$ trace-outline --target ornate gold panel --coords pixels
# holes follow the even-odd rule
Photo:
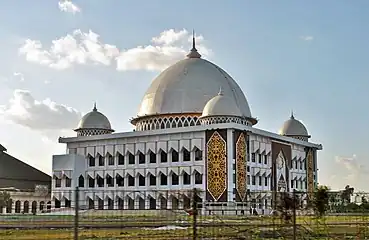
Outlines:
[[[242,201],[245,199],[247,190],[246,179],[246,159],[247,153],[246,142],[245,138],[244,133],[241,133],[236,143],[236,189]]]
[[[312,150],[309,150],[308,154],[307,155],[307,182],[308,180],[307,188],[309,195],[310,195],[310,197],[314,190],[314,170],[313,155]]]
[[[214,200],[218,201],[219,199],[227,189],[227,174],[226,143],[219,133],[215,131],[209,140],[207,144],[207,189],[209,193],[214,199]]]

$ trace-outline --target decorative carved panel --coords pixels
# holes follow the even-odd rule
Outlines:
[[[216,130],[212,135],[207,143],[207,189],[212,198],[216,201],[218,201],[227,189],[227,165],[226,142]]]
[[[286,161],[282,150],[281,150],[278,155],[276,160],[276,164],[277,182],[277,191],[279,192],[283,192],[287,191],[287,185],[286,181],[287,177],[286,178],[287,170]]]
[[[313,153],[311,149],[310,149],[307,154],[307,182],[308,180],[307,188],[309,195],[310,196],[311,196],[314,190],[314,166]]]
[[[273,194],[273,208],[276,208],[277,198],[277,192],[280,191],[282,186],[283,191],[289,192],[290,183],[289,174],[290,169],[292,164],[291,157],[292,159],[292,150],[290,145],[280,142],[272,141],[271,147],[272,153],[272,164],[271,189],[274,193]],[[285,176],[281,179],[279,174],[283,171]],[[279,169],[283,162],[284,168]],[[280,157],[283,156],[283,159]]]
[[[246,141],[244,133],[241,133],[238,138],[237,142],[236,143],[236,189],[239,195],[241,201],[244,201],[246,196],[247,189],[246,180],[246,155],[247,157],[246,148]]]
[[[290,182],[289,175],[289,170],[291,167],[292,163],[291,159],[292,155],[291,145],[285,144],[278,142],[273,141],[272,144],[272,185],[271,190],[274,191],[278,191],[278,180],[277,176],[278,168],[278,164],[282,158],[279,157],[283,156],[285,169],[285,179],[287,187],[287,191],[289,191],[289,180]]]

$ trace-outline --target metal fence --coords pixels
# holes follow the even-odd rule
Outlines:
[[[56,193],[51,196],[35,196],[24,193],[11,194],[12,200],[3,205],[2,214],[0,214],[0,239],[14,240],[29,239],[35,240],[50,239],[56,240],[67,239],[162,239],[310,239],[367,239],[369,235],[369,209],[365,201],[358,203],[340,202],[339,196],[329,202],[328,211],[324,217],[317,217],[309,206],[306,200],[307,193],[296,192],[291,195],[292,199],[298,199],[299,204],[281,207],[280,198],[275,198],[279,193],[271,192],[249,192],[244,202],[209,202],[203,201],[204,192],[194,189],[189,191],[88,191],[77,189],[73,191]],[[50,197],[50,203],[41,199]]]

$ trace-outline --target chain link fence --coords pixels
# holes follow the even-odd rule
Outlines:
[[[93,191],[79,190],[77,187],[74,191],[55,193],[47,201],[24,192],[9,195],[14,198],[2,203],[0,218],[0,239],[14,240],[71,239],[79,240],[84,239],[194,239],[365,239],[369,238],[369,209],[367,201],[353,202],[340,202],[339,196],[335,201],[331,198],[325,215],[321,217],[315,216],[314,207],[310,205],[306,199],[307,193],[295,192],[291,194],[270,192],[249,192],[245,201],[241,202],[207,202],[200,198],[206,194],[196,189],[189,191]]]

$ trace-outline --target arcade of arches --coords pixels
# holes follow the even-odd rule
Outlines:
[[[33,213],[34,214],[38,212],[44,212],[51,211],[52,205],[51,199],[49,194],[45,196],[41,196],[31,192],[10,192],[11,197],[6,206],[0,209],[0,214],[29,214]]]

